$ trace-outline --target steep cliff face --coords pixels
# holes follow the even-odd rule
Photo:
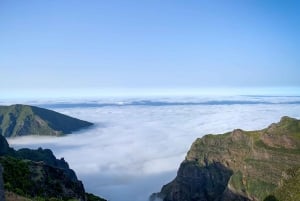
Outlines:
[[[68,134],[72,132],[92,125],[92,123],[84,121],[58,113],[54,111],[49,110],[37,107],[25,105],[12,105],[10,106],[0,106],[0,134],[6,137],[12,137],[28,135],[43,135],[60,136],[58,135]]]
[[[72,199],[76,199],[81,201],[85,201],[85,193],[84,188],[81,181],[69,177],[65,169],[57,168],[46,164],[42,162],[35,162],[27,160],[20,160],[12,157],[6,156],[0,157],[0,162],[4,168],[4,175],[5,189],[16,193],[20,195],[25,196],[32,198],[37,197],[53,198]]]
[[[160,198],[165,201],[225,201],[229,200],[244,201],[255,201],[262,200],[281,186],[284,172],[290,168],[296,167],[300,167],[300,121],[289,117],[283,117],[279,123],[273,124],[267,128],[259,131],[245,131],[237,129],[231,132],[220,135],[207,135],[195,141],[188,153],[185,160],[180,166],[177,176],[173,181],[163,187],[161,192],[152,196],[152,201],[155,198]]]
[[[8,153],[12,151],[13,150],[9,147],[8,143],[5,138],[1,135],[0,136],[0,155],[8,154]]]

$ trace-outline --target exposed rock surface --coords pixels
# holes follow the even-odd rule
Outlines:
[[[300,121],[289,117],[283,117],[279,123],[273,124],[265,129],[257,131],[245,131],[238,129],[231,132],[219,135],[207,135],[195,141],[191,147],[185,159],[180,166],[176,178],[171,182],[163,187],[160,193],[151,195],[151,201],[159,198],[164,201],[262,201],[269,195],[273,193],[282,186],[283,176],[288,169],[292,168],[296,168],[300,166]]]
[[[46,135],[57,136],[65,134],[68,134],[72,132],[93,125],[90,122],[84,121],[53,111],[37,107],[25,105],[12,105],[10,106],[0,106],[0,135],[7,137],[12,137],[30,135]]]

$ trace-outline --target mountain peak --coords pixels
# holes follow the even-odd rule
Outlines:
[[[16,104],[17,105],[4,106],[0,106],[0,134],[6,137],[12,137],[28,135],[44,135],[59,136],[64,134],[68,134],[72,132],[93,125],[90,122],[84,121],[50,110],[28,105]]]
[[[286,116],[284,116],[280,119],[280,123],[279,121],[278,125],[285,126],[297,125],[299,124],[299,120],[297,120],[297,119]]]
[[[287,116],[283,116],[278,123],[274,123],[272,124],[267,128],[267,132],[270,133],[282,135],[288,132],[294,132],[292,133],[299,132],[300,132],[300,121],[294,118],[289,117]]]

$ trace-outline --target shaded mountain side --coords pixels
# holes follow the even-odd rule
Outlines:
[[[6,145],[2,147],[1,146],[0,163],[3,167],[3,171],[4,187],[10,200],[15,198],[17,199],[24,200],[22,199],[45,201],[50,199],[55,200],[61,200],[96,201],[106,201],[103,199],[85,192],[82,182],[78,180],[74,171],[70,169],[68,163],[63,159],[56,159],[51,150],[38,148],[37,150],[23,149],[16,151],[8,146],[5,138],[0,135],[0,144]]]
[[[288,169],[300,167],[300,121],[289,117],[283,117],[279,123],[271,124],[268,128],[257,131],[245,131],[238,129],[228,133],[217,135],[207,135],[196,140],[191,147],[185,159],[180,166],[176,178],[171,182],[163,187],[160,193],[153,194],[151,198],[153,200],[159,198],[164,201],[260,201],[264,200],[267,196],[277,192],[282,185],[285,173]],[[293,181],[300,185],[300,178]]]
[[[0,164],[0,199],[1,201],[5,201],[5,195],[4,188],[3,173],[3,168]]]
[[[54,111],[37,107],[25,105],[21,105],[17,105],[5,106],[0,106],[0,134],[6,137],[12,137],[30,135],[44,135],[57,136],[65,134],[68,134],[72,132],[92,125],[92,123],[85,121],[80,120]]]
[[[161,193],[153,194],[150,199],[151,201],[155,200],[174,201],[172,200],[189,201],[211,201],[215,200],[230,201],[247,201],[250,200],[240,194],[236,194],[226,187],[230,179],[234,172],[222,164],[218,162],[214,162],[202,168],[198,166],[197,162],[192,163],[188,162],[183,162],[180,167],[175,180],[169,184],[166,185],[162,188]]]
[[[80,181],[69,177],[65,169],[57,168],[48,165],[42,162],[35,162],[28,160],[21,160],[14,158],[5,156],[7,157],[0,157],[0,162],[4,168],[4,173],[3,173],[5,189],[16,193],[20,195],[32,198],[36,197],[57,198],[61,198],[65,200],[76,199],[81,201],[85,201],[85,193],[83,185]]]
[[[50,149],[44,149],[40,148],[36,150],[32,150],[27,148],[23,148],[13,152],[16,154],[12,154],[15,158],[22,159],[30,160],[34,162],[42,162],[47,165],[65,170],[65,174],[67,174],[69,178],[73,180],[77,180],[77,178],[75,173],[71,168],[70,170],[68,163],[63,159],[65,158],[57,159],[56,158],[53,153]]]

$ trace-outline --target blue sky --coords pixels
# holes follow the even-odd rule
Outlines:
[[[44,1],[0,0],[0,67],[1,71],[0,90],[7,95],[23,91],[25,96],[28,91],[42,93],[48,91],[64,93],[71,91],[76,94],[86,90],[103,89],[161,89],[165,88],[180,89],[243,87],[300,87],[300,61],[300,25],[300,4],[296,1],[256,1],[252,0],[206,1],[94,1],[53,0]]]

